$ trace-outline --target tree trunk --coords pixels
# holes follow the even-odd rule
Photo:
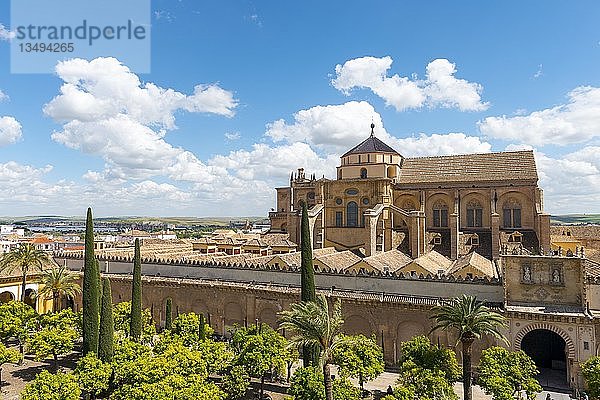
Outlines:
[[[332,380],[331,379],[330,365],[326,362],[323,366],[324,383],[325,389],[326,400],[333,400]]]
[[[59,310],[59,305],[60,295],[58,292],[54,291],[53,294],[53,312],[57,312],[61,310]]]
[[[359,374],[359,383],[361,392],[361,396],[364,391],[364,385],[363,376],[362,372],[360,373]]]
[[[265,378],[264,373],[261,377],[260,388],[260,400],[264,399],[263,398],[264,390],[264,382]]]
[[[56,373],[58,370],[58,358],[56,352],[53,352],[54,364],[54,372]]]
[[[23,270],[22,279],[21,298],[21,302],[25,303],[25,298],[26,282],[27,274],[26,270]]]
[[[472,400],[472,382],[471,359],[471,349],[474,339],[472,338],[462,338],[462,353],[463,375],[463,400]]]

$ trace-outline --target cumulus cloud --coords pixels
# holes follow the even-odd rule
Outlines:
[[[238,150],[225,155],[218,155],[210,160],[209,164],[223,168],[244,180],[262,180],[282,183],[289,177],[290,171],[303,167],[319,177],[323,175],[330,177],[335,175],[335,168],[339,163],[338,155],[332,154],[320,156],[306,143],[295,142],[291,144],[276,146],[272,146],[265,144],[254,144],[251,150]]]
[[[0,147],[15,143],[21,139],[22,133],[22,127],[20,123],[14,118],[9,116],[0,117]]]
[[[492,138],[516,141],[538,146],[551,145],[565,145],[585,142],[596,137],[600,136],[600,97],[600,88],[585,86],[574,88],[568,95],[568,102],[554,107],[532,112],[526,115],[509,117],[505,115],[500,117],[488,117],[478,123],[479,128],[482,133]]]
[[[486,153],[491,151],[491,144],[481,140],[479,137],[472,136],[468,136],[463,133],[429,134],[422,133],[415,137],[404,138],[400,139],[394,138],[389,144],[406,157],[417,157],[447,155],[475,153]]]
[[[44,106],[44,112],[58,122],[63,124],[62,130],[52,133],[52,139],[68,147],[90,154],[100,155],[106,161],[108,169],[116,176],[143,179],[156,175],[167,175],[174,179],[189,180],[202,179],[211,170],[192,154],[167,142],[164,137],[169,130],[175,129],[175,114],[178,110],[232,116],[237,103],[232,93],[214,85],[196,85],[193,95],[186,95],[171,89],[164,89],[152,83],[141,83],[139,77],[114,58],[98,58],[91,61],[76,59],[60,62],[55,70],[64,83],[60,89],[61,93]],[[180,172],[186,170],[193,172],[185,174]]]
[[[0,102],[4,101],[9,99],[8,95],[6,95],[1,89],[0,92]]]
[[[431,107],[457,108],[463,111],[481,111],[487,109],[489,104],[481,100],[482,85],[454,77],[457,71],[455,64],[445,59],[435,59],[426,66],[426,77],[423,81],[415,78],[402,77],[397,74],[387,76],[393,61],[390,56],[380,58],[374,57],[362,57],[346,61],[343,65],[337,64],[336,69],[336,76],[332,81],[333,86],[347,95],[355,88],[369,89],[384,100],[386,104],[395,107],[397,111],[418,108],[426,106]]]
[[[15,32],[13,31],[8,30],[4,25],[0,23],[0,40],[8,41],[12,39],[16,36]]]
[[[544,190],[545,207],[547,211],[553,214],[573,213],[585,210],[592,212],[599,212],[598,204],[600,203],[600,147],[594,146],[588,146],[560,157],[552,156],[536,150],[535,155],[540,180],[539,184]]]
[[[276,142],[284,141],[288,143],[304,142],[331,154],[340,155],[356,144],[367,138],[370,133],[371,120],[375,125],[375,135],[405,156],[427,156],[465,153],[472,152],[489,152],[491,148],[490,144],[482,141],[479,137],[468,136],[463,133],[435,134],[429,135],[422,133],[415,137],[399,138],[391,135],[384,127],[381,117],[369,103],[364,101],[358,102],[352,101],[339,105],[317,106],[294,113],[294,123],[287,123],[282,119],[267,125],[266,135]]]
[[[376,134],[387,136],[381,117],[369,103],[364,101],[358,102],[352,101],[339,105],[315,106],[305,110],[301,110],[294,114],[294,123],[288,124],[285,120],[281,119],[267,125],[266,135],[276,142],[285,141],[289,143],[300,141],[322,148],[335,151],[342,151],[353,143],[363,140],[369,135],[371,121],[376,125]]]
[[[226,132],[224,135],[224,137],[229,141],[233,141],[238,140],[242,137],[241,136],[239,132]]]

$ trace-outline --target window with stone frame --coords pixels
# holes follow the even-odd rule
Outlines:
[[[356,202],[352,201],[347,204],[346,226],[350,227],[354,227],[358,226],[358,206]]]
[[[521,216],[522,218],[522,208],[520,203],[514,198],[510,198],[504,203],[503,208],[503,227],[508,228],[522,228]]]
[[[433,227],[448,227],[448,206],[445,202],[441,201],[437,201],[433,206]]]
[[[336,211],[335,214],[335,226],[338,227],[342,227],[343,225],[343,212],[341,211]]]
[[[361,180],[362,179],[366,179],[367,177],[367,169],[365,168],[361,168],[360,173]]]
[[[472,200],[467,203],[466,207],[467,227],[483,227],[483,208],[480,202],[476,200]]]

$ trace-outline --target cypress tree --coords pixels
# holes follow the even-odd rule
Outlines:
[[[110,281],[108,277],[104,277],[102,287],[103,288],[101,313],[100,320],[99,345],[98,350],[98,358],[104,362],[111,362],[114,354],[114,325],[112,303],[112,298]]]
[[[302,202],[301,235],[301,301],[307,302],[316,300],[316,293],[314,277],[314,272],[312,250],[307,206],[306,202]],[[315,346],[305,346],[303,349],[303,366],[318,366],[319,362],[319,349]]]
[[[199,341],[203,341],[206,339],[205,320],[203,313],[199,314]]]
[[[134,261],[133,270],[132,293],[131,308],[130,331],[131,338],[135,341],[137,341],[141,338],[142,324],[141,287],[141,259],[139,238],[135,242]]]
[[[315,301],[316,299],[312,250],[308,217],[308,214],[306,202],[302,202],[301,235],[301,301]]]
[[[171,330],[172,328],[172,300],[171,298],[167,298],[166,303],[166,308],[165,325],[165,329],[167,330]]]
[[[91,352],[97,354],[98,350],[99,330],[99,295],[97,262],[94,255],[94,238],[92,212],[91,208],[88,208],[87,213],[85,240],[84,269],[83,284],[83,354],[85,355]]]
[[[98,300],[98,308],[101,314],[102,300],[103,302],[102,295],[103,297],[102,279],[100,271],[100,267],[98,259],[95,259],[95,267],[97,272],[98,288],[98,295],[99,293]]]

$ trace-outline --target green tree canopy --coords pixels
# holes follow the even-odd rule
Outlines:
[[[236,330],[232,337],[231,345],[236,357],[234,363],[245,367],[250,376],[261,379],[261,395],[262,397],[264,382],[264,375],[270,371],[276,371],[282,373],[285,369],[285,365],[284,354],[287,343],[284,337],[274,330],[267,324],[262,323],[247,327],[243,327]]]
[[[250,385],[250,377],[243,366],[237,365],[232,367],[228,373],[224,376],[223,381],[223,388],[227,395],[227,400],[235,400],[240,399],[244,397]]]
[[[358,379],[361,390],[363,389],[364,382],[372,380],[381,374],[384,370],[383,350],[377,343],[374,337],[367,337],[363,335],[349,336],[342,335],[341,345],[334,351],[334,361],[339,367],[342,375]]]
[[[600,356],[593,356],[581,364],[581,370],[587,384],[588,389],[588,393],[591,398],[600,398]]]
[[[483,351],[480,360],[478,382],[481,387],[485,390],[486,394],[491,395],[494,400],[511,400],[524,391],[529,400],[534,400],[537,393],[541,392],[542,388],[536,378],[535,378],[539,371],[531,358],[522,351],[511,352],[504,348],[500,347],[492,347]]]
[[[330,365],[333,361],[333,356],[336,350],[345,340],[341,330],[344,322],[339,299],[335,301],[330,315],[327,299],[322,293],[313,301],[299,303],[290,305],[290,310],[281,312],[281,328],[293,332],[294,336],[290,339],[290,343],[298,348],[317,347],[320,351],[320,366],[322,366],[326,397],[327,400],[333,400],[333,393],[330,369]]]
[[[2,378],[1,374],[2,370],[2,366],[7,363],[17,364],[21,362],[23,358],[22,354],[18,350],[7,348],[4,344],[0,343],[0,389],[2,386]]]
[[[32,269],[41,271],[44,265],[51,265],[52,261],[48,254],[43,251],[36,249],[34,245],[30,243],[23,243],[14,249],[0,256],[0,272],[4,272],[11,273],[18,270],[21,275],[21,301],[25,303],[25,296],[27,276]]]
[[[46,370],[44,370],[32,381],[27,384],[21,394],[21,400],[80,400],[81,391],[77,382],[75,375],[60,372],[53,374]]]
[[[99,394],[108,390],[112,373],[112,367],[110,363],[105,363],[96,357],[92,352],[79,359],[75,370],[75,374],[80,387],[85,394],[89,394],[94,399]]]
[[[116,332],[120,332],[126,337],[130,337],[131,302],[122,302],[114,305],[113,310],[114,329]],[[156,328],[149,309],[144,309],[142,312],[142,328],[141,343],[150,343],[156,332]]]
[[[3,342],[12,337],[17,339],[22,350],[23,345],[33,330],[37,328],[38,322],[38,315],[32,307],[20,301],[11,301],[0,305],[0,338]]]
[[[76,281],[79,278],[74,274],[65,266],[53,266],[52,268],[44,271],[40,279],[41,288],[39,291],[38,296],[47,299],[52,299],[53,303],[53,311],[59,311],[60,305],[60,300],[62,296],[72,297],[73,298],[81,292],[81,288]]]
[[[70,353],[73,349],[75,341],[79,336],[73,327],[46,327],[37,332],[30,337],[27,343],[28,348],[28,352],[34,354],[36,360],[40,361],[48,358],[52,356],[54,362],[53,366],[56,371],[58,367],[58,357]]]
[[[294,396],[294,400],[325,400],[326,396],[323,376],[320,368],[310,367],[301,367],[296,370],[291,380],[291,384],[288,393]],[[332,382],[333,400],[358,400],[361,398],[359,389],[353,385],[346,377],[340,377]]]
[[[425,336],[421,335],[414,337],[409,341],[401,343],[401,353],[400,366],[402,369],[402,364],[407,361],[413,362],[416,366],[433,371],[441,371],[448,382],[452,384],[458,380],[460,376],[460,369],[456,358],[456,354],[450,349],[432,344],[430,340]]]
[[[506,342],[506,338],[499,330],[505,327],[505,317],[485,306],[483,302],[477,300],[475,297],[464,294],[463,296],[455,299],[449,304],[445,304],[434,307],[431,318],[436,320],[436,325],[432,328],[432,332],[439,329],[456,331],[458,338],[462,345],[463,383],[463,396],[464,400],[472,400],[472,383],[471,350],[473,342],[485,335],[490,335]]]

